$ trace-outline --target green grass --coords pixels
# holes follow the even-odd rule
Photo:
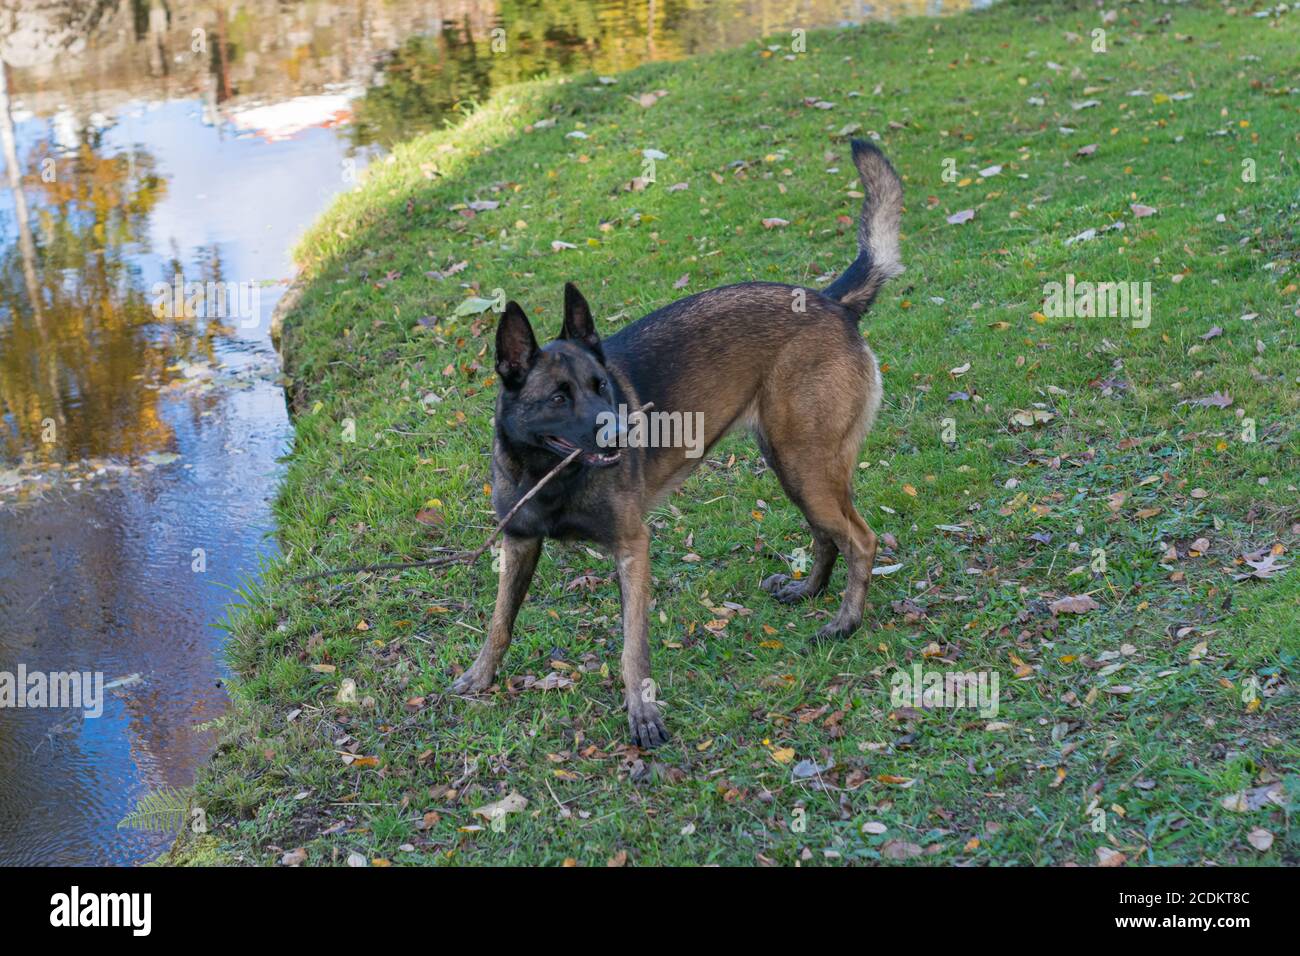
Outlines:
[[[323,217],[301,243],[302,295],[287,317],[284,352],[295,384],[296,442],[277,509],[283,551],[230,623],[235,708],[198,792],[223,860],[267,864],[302,846],[310,864],[343,863],[351,854],[398,863],[601,865],[625,852],[630,864],[875,862],[922,851],[913,863],[1096,864],[1105,848],[1135,864],[1296,862],[1300,779],[1296,692],[1300,570],[1238,583],[1241,555],[1265,546],[1297,551],[1300,173],[1300,13],[1267,20],[1203,4],[1123,4],[1103,55],[1089,50],[1095,7],[1009,5],[946,21],[913,20],[811,35],[807,53],[788,60],[757,45],[684,63],[648,65],[602,86],[589,75],[503,89],[459,128],[408,142]],[[385,573],[294,585],[296,574],[361,561],[416,559],[480,543],[494,524],[487,500],[495,313],[455,316],[461,298],[503,288],[551,336],[558,330],[563,281],[577,281],[608,332],[685,293],[753,278],[815,285],[853,258],[856,181],[840,129],[853,122],[874,133],[905,179],[904,276],[889,285],[862,328],[885,368],[885,405],[862,453],[855,500],[902,569],[874,580],[865,625],[851,641],[821,645],[811,635],[838,604],[842,564],[827,595],[797,609],[775,605],[757,585],[811,538],[747,436],[732,436],[651,520],[655,588],[651,647],[673,743],[647,755],[628,750],[620,704],[617,586],[569,587],[582,574],[610,578],[611,562],[582,547],[548,544],[495,691],[479,702],[444,696],[455,673],[472,661],[492,610],[491,568]],[[997,672],[1001,710],[992,721],[969,710],[894,706],[890,679],[923,658],[932,669]],[[1039,318],[1045,282],[1151,281],[1153,323],[1137,330],[1125,318]],[[496,832],[470,811],[514,791],[529,801]],[[1233,813],[1224,797],[1281,781],[1282,804]],[[641,149],[667,152],[646,191],[620,188],[642,172]],[[1087,593],[1099,607],[1083,615],[1051,614],[1052,600]],[[522,689],[521,677],[557,672],[577,681],[565,690]],[[1028,430],[1009,423],[1014,412],[1040,407],[1053,417]],[[1180,404],[1218,391],[1232,395],[1228,409]],[[468,219],[455,207],[477,199],[501,203]],[[803,760],[833,767],[808,780],[792,774]],[[745,607],[714,635],[722,601]],[[626,95],[659,89],[668,94],[648,109]],[[1247,838],[1257,828],[1275,836],[1264,853]],[[441,281],[426,274],[464,260],[464,270]],[[335,702],[350,677],[359,702]],[[1133,202],[1159,210],[1135,219]]]

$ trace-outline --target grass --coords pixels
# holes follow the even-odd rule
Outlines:
[[[684,63],[647,65],[603,86],[591,76],[539,80],[498,92],[458,128],[414,139],[333,205],[300,244],[301,294],[285,320],[297,438],[277,508],[282,551],[230,623],[235,707],[197,792],[211,826],[203,858],[272,865],[293,849],[308,863],[606,865],[892,862],[990,864],[1296,863],[1300,782],[1296,687],[1300,570],[1237,582],[1244,554],[1272,547],[1286,564],[1297,548],[1300,111],[1300,13],[1265,19],[1203,3],[1121,5],[1103,54],[1090,50],[1095,7],[1007,5],[945,21],[911,20],[815,34],[793,60],[757,45]],[[794,610],[772,602],[757,585],[812,539],[747,436],[730,437],[651,521],[655,589],[651,647],[673,743],[649,754],[627,748],[618,684],[618,600],[609,560],[584,547],[548,544],[495,691],[479,702],[445,695],[452,677],[471,662],[492,611],[491,569],[390,572],[294,585],[294,576],[339,564],[429,557],[435,548],[473,548],[494,525],[487,498],[495,312],[456,314],[462,300],[503,290],[553,336],[565,279],[579,283],[608,332],[689,291],[756,278],[817,285],[852,259],[857,186],[841,130],[854,122],[881,144],[905,178],[904,276],[890,285],[862,326],[885,368],[885,403],[857,470],[858,507],[887,544],[862,631],[831,646],[810,639],[838,603],[842,564],[827,595]],[[1078,279],[1152,282],[1152,322],[1043,316],[1044,285]],[[933,670],[998,674],[998,715],[891,701],[892,678],[920,661]],[[471,811],[514,792],[528,801],[495,829]],[[666,152],[649,189],[627,190],[648,147]],[[1255,810],[1230,810],[1224,798],[1266,787],[1280,795]],[[1082,614],[1052,613],[1052,602],[1084,594],[1098,606]],[[554,672],[574,683],[553,691],[525,685]],[[1022,428],[1011,417],[1038,409],[1047,420]],[[627,95],[666,89],[648,109]],[[1231,406],[1187,404],[1220,391]],[[345,680],[356,682],[356,702],[338,702]]]

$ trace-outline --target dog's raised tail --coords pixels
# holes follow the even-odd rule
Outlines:
[[[858,229],[859,254],[855,260],[822,294],[836,300],[860,315],[866,311],[885,282],[905,271],[899,253],[899,231],[902,209],[902,184],[896,172],[881,150],[867,141],[855,139],[851,143],[853,159],[863,184],[865,194]]]

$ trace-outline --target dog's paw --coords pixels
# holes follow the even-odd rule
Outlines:
[[[657,705],[651,702],[635,700],[629,705],[628,716],[632,744],[643,749],[651,749],[668,742],[668,733]]]
[[[778,573],[770,576],[761,583],[762,589],[768,592],[776,600],[785,604],[792,604],[810,597],[807,580],[794,581],[787,575]]]
[[[858,629],[860,622],[843,621],[837,616],[818,630],[814,638],[819,641],[837,641],[847,639]]]
[[[484,692],[492,685],[495,675],[480,668],[476,663],[460,675],[453,683],[451,689],[452,693],[462,695],[476,694]]]

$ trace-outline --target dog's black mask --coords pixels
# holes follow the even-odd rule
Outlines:
[[[519,304],[510,300],[498,326],[496,342],[496,367],[503,387],[497,409],[498,427],[513,446],[543,449],[563,459],[579,448],[583,453],[576,461],[591,467],[610,467],[620,460],[617,429],[610,424],[618,421],[616,387],[604,364],[604,356],[588,304],[572,283],[566,284],[564,329],[556,340],[539,349],[530,323]]]

